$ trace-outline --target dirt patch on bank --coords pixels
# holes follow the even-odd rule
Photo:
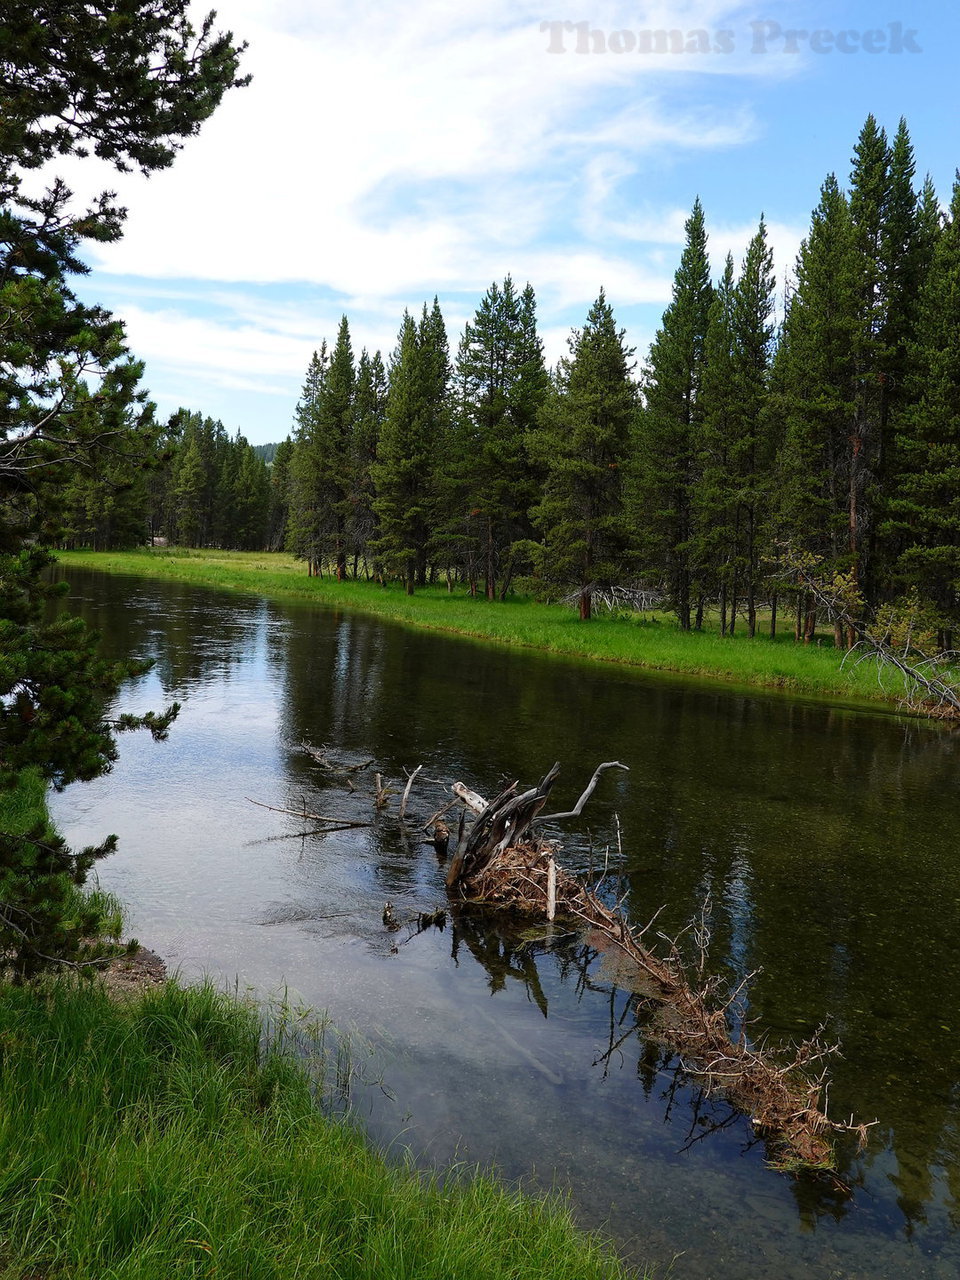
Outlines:
[[[141,947],[132,953],[117,957],[109,962],[103,971],[102,980],[108,991],[114,996],[133,995],[163,984],[167,978],[167,969],[164,961],[156,953]]]

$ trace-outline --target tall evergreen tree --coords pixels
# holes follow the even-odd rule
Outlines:
[[[293,439],[288,437],[277,445],[269,475],[269,487],[270,491],[267,548],[272,551],[280,551],[285,543],[290,510],[290,465],[294,449]]]
[[[347,316],[342,317],[335,346],[328,359],[325,344],[312,357],[300,402],[296,408],[295,448],[291,466],[291,549],[308,561],[310,572],[316,572],[324,560],[329,558],[339,579],[346,577],[351,509],[351,481],[350,450],[355,372]]]
[[[530,533],[525,517],[535,493],[526,447],[527,435],[533,429],[548,386],[541,342],[536,329],[536,301],[529,283],[519,296],[509,274],[500,287],[495,281],[486,292],[471,323],[466,326],[458,351],[455,375],[458,392],[458,457],[451,462],[458,471],[463,490],[451,505],[469,510],[473,540],[482,562],[486,597],[491,600],[509,588],[512,543]]]
[[[71,289],[70,278],[86,270],[78,255],[83,241],[114,241],[121,233],[123,214],[107,192],[78,210],[65,183],[57,177],[40,197],[25,193],[21,175],[71,153],[82,156],[90,150],[122,171],[135,165],[146,172],[168,166],[183,139],[196,132],[235,80],[239,53],[229,34],[215,34],[211,14],[198,35],[186,18],[185,2],[125,0],[117,12],[79,0],[11,0],[4,6],[0,91],[0,442],[0,786],[13,786],[27,767],[59,786],[106,772],[115,754],[111,727],[102,710],[129,670],[98,659],[95,640],[78,619],[50,618],[44,603],[57,590],[43,577],[50,560],[41,545],[55,536],[33,489],[37,473],[63,474],[80,461],[95,467],[146,412],[145,395],[136,387],[142,368],[126,355],[122,327],[101,308],[80,303]],[[42,825],[26,834],[0,830],[0,952],[5,966],[20,978],[49,963],[82,955],[99,925],[96,910],[71,914],[71,887],[82,883],[95,858],[109,851],[113,842],[76,854]],[[89,382],[97,412],[71,412],[70,378]],[[154,717],[150,726],[161,733],[166,725]]]
[[[349,460],[350,466],[350,501],[351,505],[350,538],[356,576],[359,557],[366,557],[370,544],[376,533],[375,494],[372,472],[387,405],[387,377],[379,350],[371,359],[365,348],[359,360],[351,424]]]
[[[936,609],[944,646],[952,646],[952,630],[960,624],[960,174],[954,184],[948,219],[937,241],[930,269],[920,297],[917,334],[911,354],[910,405],[901,416],[899,438],[899,470],[897,490],[889,503],[890,519],[902,547],[894,572],[899,588],[913,588]]]
[[[713,299],[703,207],[698,197],[685,226],[686,243],[674,281],[672,298],[651,349],[645,383],[645,408],[639,420],[636,481],[633,499],[642,567],[664,579],[669,599],[683,630],[690,630],[694,568],[691,557],[692,521],[692,488],[695,478],[694,459],[702,412],[700,393],[704,371],[706,333]]]
[[[697,589],[719,599],[721,634],[727,634],[728,612],[732,631],[739,585],[739,502],[732,478],[734,463],[732,453],[740,426],[736,372],[734,300],[735,277],[733,256],[727,253],[724,272],[711,305],[704,349],[705,361],[702,383],[703,414],[694,440],[695,460],[691,504],[692,527],[691,552],[698,571]]]
[[[289,519],[287,529],[287,547],[293,554],[307,562],[308,573],[312,575],[320,571],[323,543],[321,537],[323,481],[319,460],[319,439],[321,432],[321,405],[329,364],[326,341],[311,357],[302,391],[295,412],[294,444],[289,466]]]
[[[377,494],[373,504],[380,530],[372,546],[387,571],[402,575],[407,593],[413,595],[418,582],[423,580],[430,529],[431,453],[436,426],[436,397],[442,376],[443,345],[425,308],[419,328],[409,313],[405,313],[390,367],[386,412],[377,447],[377,459],[371,470]]]
[[[733,318],[738,427],[730,452],[732,476],[738,504],[739,555],[747,614],[748,633],[752,638],[756,629],[756,594],[760,575],[761,531],[765,522],[769,472],[773,459],[773,444],[770,438],[767,401],[774,329],[773,320],[775,283],[772,252],[767,242],[765,222],[761,217],[759,228],[749,245],[734,293]]]
[[[847,201],[834,175],[829,175],[822,186],[819,204],[812,214],[811,228],[798,254],[795,284],[789,300],[773,372],[773,413],[784,423],[784,441],[777,468],[771,540],[828,562],[831,571],[849,568],[849,470],[851,423],[854,417],[857,376],[855,349],[860,317],[860,277],[855,236]]]
[[[575,583],[579,593],[580,619],[591,618],[593,590],[621,578],[628,535],[624,503],[624,479],[637,401],[636,388],[631,378],[633,350],[625,346],[625,332],[616,328],[612,310],[602,290],[582,329],[571,334],[569,359],[563,363],[557,394],[543,407],[540,429],[531,435],[531,451],[546,475],[541,499],[532,511],[533,521],[544,537],[539,562],[542,575],[552,582]]]
[[[198,433],[194,431],[187,435],[175,472],[173,499],[175,512],[177,541],[185,546],[200,547],[206,545],[206,532],[208,521],[208,511],[206,497],[208,483]]]

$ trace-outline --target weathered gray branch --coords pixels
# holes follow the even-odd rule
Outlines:
[[[370,827],[373,823],[362,821],[356,821],[337,817],[333,817],[316,814],[303,809],[299,810],[272,806],[247,797],[248,802],[271,811],[282,813],[318,822],[332,823],[343,829]]]
[[[591,779],[574,808],[570,811],[545,815],[537,815],[533,820],[537,822],[555,821],[580,816],[585,805],[595,789],[601,772],[613,767],[628,771],[630,767],[618,761],[612,762],[604,762],[598,765]]]

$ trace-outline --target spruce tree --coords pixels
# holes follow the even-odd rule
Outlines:
[[[174,473],[173,498],[175,517],[176,541],[181,545],[189,547],[203,547],[206,543],[206,531],[208,520],[206,497],[208,482],[197,432],[190,432],[185,441]]]
[[[948,218],[934,250],[932,262],[919,301],[917,334],[911,353],[910,404],[900,419],[898,486],[889,504],[890,519],[902,548],[895,567],[895,581],[901,590],[913,589],[936,610],[944,646],[952,646],[952,630],[960,623],[960,174],[955,181]]]
[[[366,559],[370,544],[376,533],[376,516],[374,510],[375,491],[372,472],[386,410],[387,396],[387,377],[379,350],[371,358],[364,348],[359,359],[351,423],[349,451],[351,516],[349,533],[356,577],[360,557]]]
[[[548,386],[541,342],[536,329],[536,301],[529,283],[519,296],[509,274],[500,287],[495,281],[483,297],[472,322],[466,325],[458,350],[456,370],[459,457],[453,461],[463,486],[451,505],[469,510],[473,541],[481,560],[487,599],[505,594],[511,575],[511,548],[514,542],[530,533],[524,516],[534,497],[534,485],[526,449],[527,436],[534,426]]]
[[[614,583],[622,577],[628,534],[624,502],[624,479],[638,397],[631,375],[633,350],[625,346],[625,331],[617,329],[611,307],[602,290],[581,330],[575,330],[569,340],[570,356],[563,364],[556,395],[550,399],[541,414],[541,427],[531,435],[530,451],[545,473],[542,496],[531,515],[544,540],[538,559],[541,574],[548,582],[574,584],[578,591],[580,619],[590,619],[594,589]]]
[[[71,153],[80,157],[92,151],[119,169],[157,170],[169,164],[183,139],[195,133],[236,79],[239,51],[229,34],[214,34],[211,14],[198,34],[187,20],[184,0],[125,0],[109,9],[80,0],[10,0],[5,6],[0,81],[0,308],[0,659],[0,787],[15,786],[29,768],[57,786],[106,772],[115,754],[112,731],[139,723],[130,716],[111,726],[102,709],[131,668],[104,663],[96,654],[95,640],[78,619],[50,619],[46,601],[57,591],[43,577],[51,558],[42,548],[60,532],[45,510],[34,477],[80,464],[94,467],[147,414],[146,397],[137,387],[142,368],[126,352],[122,328],[104,309],[77,301],[69,279],[85,270],[80,254],[83,241],[113,241],[121,234],[123,215],[108,192],[78,210],[65,183],[56,177],[40,196],[23,190],[22,174]],[[0,830],[0,953],[6,966],[22,979],[46,964],[91,957],[86,940],[100,927],[94,911],[72,915],[70,886],[82,885],[90,865],[113,845],[73,853],[42,824],[28,833]],[[71,414],[65,383],[72,377],[89,382],[96,413]],[[162,735],[170,718],[145,717],[140,720]]]
[[[763,218],[749,245],[733,297],[733,321],[737,426],[730,452],[732,480],[738,506],[739,557],[747,612],[748,635],[756,634],[756,596],[760,576],[761,532],[765,522],[769,472],[773,458],[773,443],[769,436],[770,419],[766,408],[773,337],[774,286],[773,257],[767,241]]]
[[[641,564],[645,571],[663,580],[670,603],[682,630],[690,630],[695,567],[692,561],[692,490],[695,480],[695,447],[702,418],[701,389],[704,371],[706,333],[713,298],[703,209],[698,197],[685,227],[686,243],[674,281],[672,298],[651,348],[645,380],[645,408],[639,420],[635,484],[633,498]]]
[[[857,386],[855,347],[860,321],[860,277],[855,236],[848,203],[833,174],[822,185],[819,204],[813,212],[810,231],[801,246],[773,372],[772,414],[783,423],[784,436],[775,479],[770,541],[789,550],[789,559],[798,554],[815,556],[833,573],[850,568],[849,545],[850,436]]]
[[[376,492],[373,504],[380,531],[371,546],[388,573],[398,573],[403,579],[407,594],[413,595],[421,576],[429,534],[429,516],[432,418],[428,392],[438,369],[429,367],[436,364],[437,350],[426,350],[427,322],[426,313],[419,329],[411,316],[406,311],[390,366],[386,412],[377,447],[377,458],[371,469]]]
[[[330,363],[325,340],[311,357],[301,395],[296,407],[293,449],[289,464],[287,547],[295,556],[306,561],[310,576],[320,572],[323,543],[321,533],[323,480],[319,462],[320,417],[323,391]]]
[[[739,560],[739,503],[732,476],[734,464],[732,452],[739,428],[734,309],[735,275],[733,257],[728,253],[723,274],[711,305],[704,349],[705,365],[702,382],[703,410],[699,430],[694,438],[696,476],[691,498],[693,534],[690,551],[698,570],[698,589],[719,599],[721,634],[726,634],[728,626],[733,630],[741,567]]]
[[[279,551],[285,546],[290,507],[289,489],[290,485],[290,465],[294,449],[293,440],[289,436],[277,445],[269,475],[269,487],[270,491],[267,548],[272,551]]]

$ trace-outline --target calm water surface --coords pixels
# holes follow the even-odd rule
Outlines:
[[[119,834],[120,852],[100,866],[100,881],[130,903],[133,931],[188,979],[203,974],[266,994],[287,991],[361,1034],[382,1087],[357,1087],[353,1100],[377,1141],[411,1149],[421,1163],[480,1162],[537,1185],[568,1190],[580,1220],[611,1232],[625,1256],[678,1278],[737,1280],[747,1276],[868,1278],[960,1276],[960,1053],[960,737],[936,726],[657,679],[427,635],[339,612],[71,570],[73,607],[100,629],[111,652],[155,659],[154,671],[126,690],[123,707],[140,711],[177,697],[184,708],[167,744],[127,736],[113,774],[55,797],[54,815],[73,844]],[[623,830],[623,883],[631,916],[676,935],[709,905],[712,967],[746,986],[750,1017],[774,1041],[805,1036],[821,1024],[842,1046],[829,1097],[832,1114],[876,1121],[866,1153],[841,1152],[849,1196],[817,1180],[794,1180],[770,1170],[748,1124],[676,1080],[674,1060],[638,1029],[633,1001],[575,937],[519,937],[476,920],[449,921],[443,930],[386,932],[380,917],[387,898],[404,921],[444,905],[443,873],[431,846],[402,838],[394,816],[372,814],[372,767],[346,792],[297,748],[304,738],[351,762],[370,759],[399,788],[407,770],[424,765],[410,808],[422,823],[439,804],[440,784],[459,778],[487,795],[515,777],[528,784],[561,759],[556,808],[569,808],[599,760],[621,759],[630,773],[606,773],[581,823],[564,824],[565,863],[583,871],[617,855],[616,816]],[[251,801],[375,821],[373,826],[317,838],[302,820],[254,806]]]

